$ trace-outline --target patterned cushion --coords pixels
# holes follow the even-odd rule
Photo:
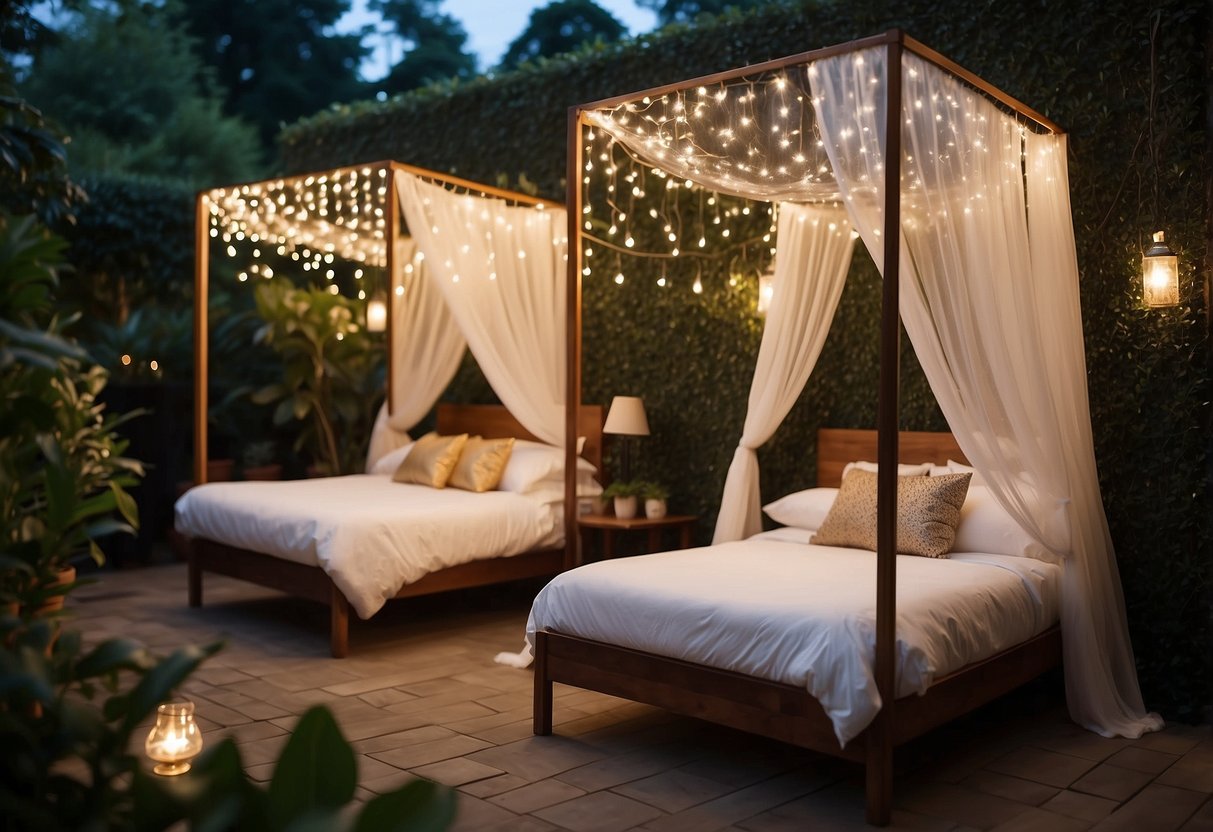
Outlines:
[[[515,442],[515,438],[493,439],[485,439],[479,436],[468,438],[448,483],[452,487],[475,492],[483,492],[496,489],[509,459]]]
[[[971,476],[967,473],[941,476],[898,476],[898,513],[896,531],[897,553],[937,558],[946,557],[954,542]],[[877,474],[856,469],[846,475],[830,512],[810,542],[815,544],[877,550]]]
[[[393,476],[395,482],[420,484],[438,488],[445,487],[457,462],[468,437],[467,434],[444,436],[431,432],[417,440]]]

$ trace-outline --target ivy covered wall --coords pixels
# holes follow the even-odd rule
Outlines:
[[[962,4],[949,0],[859,0],[847,3],[791,3],[709,25],[675,28],[625,45],[605,47],[488,80],[324,112],[287,129],[280,138],[284,160],[291,172],[390,157],[484,181],[534,183],[545,196],[563,198],[567,107],[899,27],[1055,119],[1069,131],[1071,191],[1079,257],[1093,422],[1104,496],[1119,561],[1142,683],[1149,705],[1188,722],[1209,718],[1213,504],[1210,498],[1210,348],[1203,294],[1209,219],[1208,68],[1209,3],[1197,0],[1144,5],[1130,0]],[[606,403],[617,393],[644,396],[654,433],[638,449],[640,472],[670,484],[674,509],[705,515],[699,539],[709,537],[724,477],[742,426],[750,377],[761,333],[752,279],[731,287],[724,267],[704,267],[702,295],[690,292],[694,264],[670,268],[671,286],[657,290],[653,265],[626,263],[629,280],[617,286],[602,269],[585,282],[585,400]],[[820,425],[871,427],[875,418],[877,274],[861,249],[819,366],[788,421],[760,454],[764,495],[769,497],[811,484],[814,474],[814,430]],[[1147,311],[1141,307],[1137,277],[1142,249],[1155,226],[1166,229],[1183,265],[1182,308]],[[940,429],[944,423],[907,345],[903,362],[903,423],[906,428]],[[477,399],[492,395],[470,365],[451,389],[451,398]]]

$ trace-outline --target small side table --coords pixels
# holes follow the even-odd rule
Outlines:
[[[579,516],[578,523],[582,533],[583,550],[585,549],[587,530],[594,529],[601,531],[603,559],[615,557],[614,545],[616,531],[647,531],[647,553],[661,550],[662,532],[668,529],[679,530],[679,549],[691,548],[693,524],[700,518],[690,515],[668,515],[660,519],[650,519],[643,517],[623,519],[608,515],[590,515]]]

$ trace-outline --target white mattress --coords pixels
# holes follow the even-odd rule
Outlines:
[[[563,545],[562,505],[542,502],[514,493],[496,491],[481,493],[397,483],[384,475],[358,475],[293,481],[213,483],[191,489],[176,504],[176,529],[189,537],[200,537],[305,564],[319,566],[331,577],[361,618],[369,618],[403,587],[433,571],[479,559],[499,557]]]
[[[822,704],[843,746],[872,721],[881,704],[873,673],[875,634],[875,554],[869,551],[808,545],[809,531],[782,529],[735,543],[594,563],[557,576],[535,599],[526,633],[531,646],[536,629],[547,629],[806,688]],[[1061,567],[1036,560],[998,555],[953,553],[949,559],[897,557],[897,627],[898,696],[925,692],[933,680],[1031,638],[1058,621]]]

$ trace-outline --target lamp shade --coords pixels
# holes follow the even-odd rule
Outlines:
[[[612,401],[603,430],[605,434],[639,436],[647,436],[651,434],[644,406],[641,398],[632,396],[615,396]]]
[[[1178,270],[1177,257],[1165,241],[1164,232],[1158,231],[1153,235],[1154,243],[1143,257],[1143,301],[1147,307],[1177,306],[1179,302]]]

